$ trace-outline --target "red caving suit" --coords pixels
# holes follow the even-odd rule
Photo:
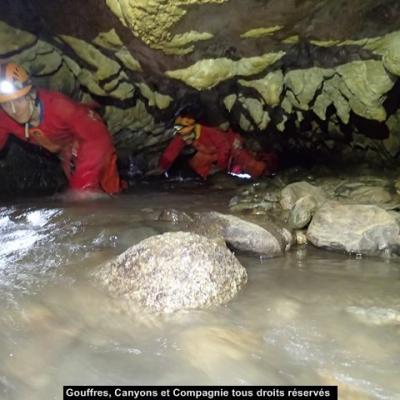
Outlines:
[[[116,154],[109,131],[99,116],[87,105],[77,103],[62,94],[41,89],[37,91],[41,107],[41,121],[38,127],[29,128],[29,137],[25,138],[25,127],[15,121],[0,109],[0,150],[4,147],[9,135],[13,134],[20,139],[43,147],[53,153],[57,154],[61,161],[71,189],[80,190],[101,190],[110,194],[120,192],[122,187],[116,164]]]
[[[190,145],[194,147],[197,151],[195,155],[190,159],[189,163],[192,169],[203,178],[206,179],[214,166],[224,171],[231,171],[239,168],[240,170],[249,174],[253,177],[258,177],[267,171],[267,165],[264,161],[256,160],[248,150],[242,148],[243,140],[240,135],[232,131],[224,132],[217,128],[200,125],[195,126],[200,129],[197,137]],[[168,170],[187,144],[180,134],[178,133],[169,144],[161,156],[159,163],[160,168],[164,170]]]

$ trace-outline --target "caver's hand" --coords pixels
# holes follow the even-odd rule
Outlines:
[[[242,148],[242,142],[239,140],[241,139],[235,138],[232,145],[233,149],[237,150]]]
[[[145,176],[157,176],[161,175],[165,172],[162,168],[158,167],[155,168],[150,170],[145,173]]]
[[[112,196],[102,191],[80,190],[75,190],[69,189],[61,193],[54,195],[54,199],[65,201],[87,201],[103,199],[111,198]]]

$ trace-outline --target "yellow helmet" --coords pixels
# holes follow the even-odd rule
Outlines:
[[[24,96],[29,93],[32,88],[32,84],[28,74],[25,69],[21,66],[15,63],[8,63],[6,64],[0,64],[0,103],[3,103],[17,99]]]

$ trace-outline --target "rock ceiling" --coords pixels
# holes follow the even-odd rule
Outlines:
[[[119,148],[134,152],[162,147],[168,137],[166,126],[178,109],[186,104],[201,106],[203,117],[208,123],[231,127],[262,141],[338,152],[344,155],[358,147],[376,158],[396,158],[400,151],[399,100],[400,52],[400,4],[396,1],[352,0],[351,5],[345,0],[166,0],[37,0],[33,1],[3,0],[3,10],[0,19],[0,61],[13,59],[24,65],[32,74],[36,84],[62,91],[83,101],[96,100],[103,108],[104,116]]]

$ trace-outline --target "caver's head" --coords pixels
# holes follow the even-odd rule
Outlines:
[[[193,133],[195,126],[196,121],[195,120],[192,116],[188,115],[183,115],[183,116],[176,117],[174,129],[175,127],[175,132],[179,134],[184,137]]]
[[[195,124],[195,119],[190,115],[181,115],[183,116],[178,116],[175,121],[175,124],[183,126],[191,126]]]
[[[0,64],[0,105],[3,110],[7,114],[17,122],[23,124],[29,121],[32,115],[34,102],[34,94],[32,90],[32,84],[28,74],[23,67],[14,63],[9,63],[5,64]]]

